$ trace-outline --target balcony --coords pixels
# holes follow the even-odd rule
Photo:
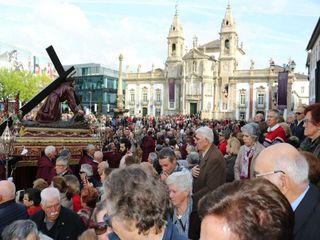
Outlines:
[[[259,108],[264,109],[266,107],[265,103],[257,103],[256,106],[256,108]]]
[[[142,100],[141,103],[142,106],[148,106],[149,101],[147,100]]]
[[[161,106],[162,105],[162,101],[161,100],[157,100],[153,103],[157,106]]]
[[[238,108],[247,108],[248,104],[247,106],[247,103],[240,103],[236,106],[238,106]]]

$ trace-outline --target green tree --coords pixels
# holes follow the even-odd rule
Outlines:
[[[51,79],[45,75],[36,76],[31,73],[27,71],[11,71],[4,68],[0,68],[0,99],[8,98],[13,100],[16,94],[20,91],[20,101],[28,101],[42,89],[50,83]]]

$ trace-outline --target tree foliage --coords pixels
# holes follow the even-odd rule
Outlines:
[[[49,77],[44,74],[37,76],[27,71],[12,71],[4,68],[0,68],[0,100],[3,100],[4,98],[8,98],[13,100],[15,96],[19,91],[20,95],[20,101],[28,101],[42,89],[48,85],[52,81]]]

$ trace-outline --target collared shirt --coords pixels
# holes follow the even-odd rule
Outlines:
[[[303,199],[310,187],[309,184],[303,193],[302,191],[302,195],[301,193],[300,196],[291,203],[291,208],[292,206],[293,211],[295,211],[297,207],[298,207],[300,203]]]
[[[187,208],[186,209],[182,216],[178,217],[177,214],[177,210],[178,209],[174,208],[174,213],[172,217],[172,221],[177,228],[179,233],[184,236],[187,237],[188,237],[189,227],[189,218],[192,211],[192,207],[193,201],[191,196],[189,196]]]
[[[271,132],[278,128],[279,126],[278,122],[277,124],[276,124],[272,127],[268,127],[267,131],[270,132]]]

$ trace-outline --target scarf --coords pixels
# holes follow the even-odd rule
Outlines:
[[[250,178],[250,165],[253,155],[255,151],[255,144],[250,147],[248,147],[244,145],[245,150],[243,158],[241,160],[241,166],[240,179],[246,179]]]

